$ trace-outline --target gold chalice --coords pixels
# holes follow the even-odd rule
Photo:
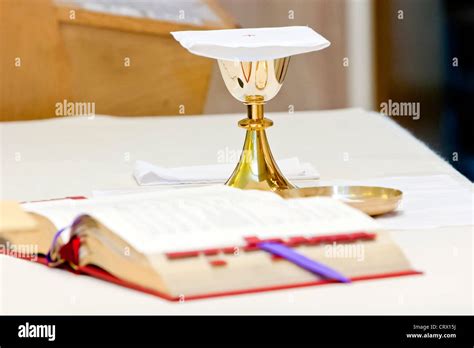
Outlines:
[[[272,190],[286,199],[315,196],[333,197],[340,200],[371,215],[379,215],[395,210],[402,199],[402,192],[395,189],[379,187],[353,186],[336,186],[297,188],[282,174],[275,161],[269,146],[265,129],[273,125],[272,121],[264,117],[264,104],[274,98],[279,91],[285,78],[290,60],[290,56],[319,50],[329,46],[330,42],[309,27],[294,26],[296,27],[235,29],[227,30],[194,31],[172,32],[173,37],[192,53],[206,57],[217,59],[221,74],[227,88],[233,97],[247,105],[247,117],[239,121],[239,126],[247,130],[240,160],[225,185],[245,189]]]
[[[257,28],[218,30],[172,32],[173,37],[184,47],[194,54],[218,60],[219,68],[227,88],[232,95],[247,106],[247,117],[239,122],[239,126],[246,129],[246,136],[241,157],[231,176],[227,181],[227,185],[244,189],[254,189],[280,191],[296,188],[283,175],[277,165],[271,152],[266,135],[265,129],[271,126],[274,122],[264,117],[264,104],[274,98],[282,86],[288,67],[290,56],[319,50],[329,46],[330,42],[310,28],[305,26],[291,26],[276,28]]]
[[[255,189],[276,191],[296,188],[284,177],[274,159],[268,143],[265,129],[273,125],[272,121],[264,117],[264,104],[276,96],[282,85],[288,68],[290,57],[250,62],[218,60],[219,68],[227,88],[232,95],[247,106],[247,118],[243,119],[237,124],[246,130],[246,135],[241,156],[239,161],[231,176],[227,181],[225,185],[246,189]]]

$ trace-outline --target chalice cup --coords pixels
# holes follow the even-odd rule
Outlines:
[[[277,191],[295,188],[279,169],[270,149],[265,129],[273,125],[273,121],[264,117],[264,104],[274,98],[281,88],[289,65],[290,57],[272,59],[249,62],[225,60],[218,60],[220,71],[226,86],[233,97],[247,105],[247,117],[239,121],[238,125],[246,130],[246,135],[240,159],[230,178],[226,181],[226,185],[243,189],[253,189]]]

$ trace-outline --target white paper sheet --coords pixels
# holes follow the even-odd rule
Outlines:
[[[250,61],[266,60],[280,58],[320,50],[329,46],[330,42],[311,28],[303,26],[290,26],[291,27],[256,28],[213,30],[180,31],[171,33],[180,44],[194,54],[211,58],[227,60]]]
[[[396,212],[384,215],[376,218],[384,228],[393,230],[400,229],[424,229],[451,226],[473,225],[473,196],[472,185],[463,185],[448,175],[430,175],[428,176],[412,176],[377,178],[354,181],[326,181],[320,182],[320,186],[341,184],[346,185],[381,186],[395,188],[403,191],[403,199]]]
[[[89,214],[99,220],[141,252],[145,253],[168,252],[237,245],[243,245],[245,236],[257,236],[263,238],[299,236],[312,236],[316,235],[377,230],[381,227],[374,220],[362,213],[338,201],[327,198],[307,198],[286,200],[270,192],[247,190],[240,190],[220,185],[205,187],[165,191],[142,194],[104,197],[86,200],[65,200],[23,204],[24,209],[47,216],[58,228],[68,225],[80,214]]]
[[[134,169],[134,177],[139,185],[167,185],[190,184],[200,184],[223,183],[230,177],[237,163],[229,164],[224,164],[166,168],[143,161],[136,161]],[[319,174],[313,166],[309,163],[301,163],[298,158],[294,157],[289,159],[277,160],[277,164],[285,176],[290,180],[314,180],[319,178]]]
[[[109,13],[114,15],[135,17],[142,18],[149,18],[155,20],[169,21],[199,25],[204,25],[210,22],[219,23],[221,20],[206,1],[198,0],[162,0],[158,1],[152,0],[141,0],[137,1],[133,0],[55,0],[59,5],[72,6],[83,8],[89,11],[104,13]]]

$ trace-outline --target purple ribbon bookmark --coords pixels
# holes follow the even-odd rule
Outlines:
[[[258,243],[258,247],[261,249],[284,258],[289,261],[309,271],[321,276],[325,278],[332,279],[345,283],[349,283],[352,281],[340,273],[329,267],[323,264],[308,258],[305,256],[282,244],[278,243],[270,242],[261,242],[263,243]]]

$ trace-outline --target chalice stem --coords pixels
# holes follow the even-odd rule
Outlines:
[[[262,97],[256,96],[248,97],[245,103],[248,109],[248,118],[240,121],[239,126],[246,129],[246,135],[241,157],[232,175],[225,184],[227,185],[244,189],[277,190],[289,189],[294,187],[284,176],[281,172],[276,163],[271,152],[268,142],[265,129],[273,124],[271,120],[264,118],[263,109],[264,102]]]

